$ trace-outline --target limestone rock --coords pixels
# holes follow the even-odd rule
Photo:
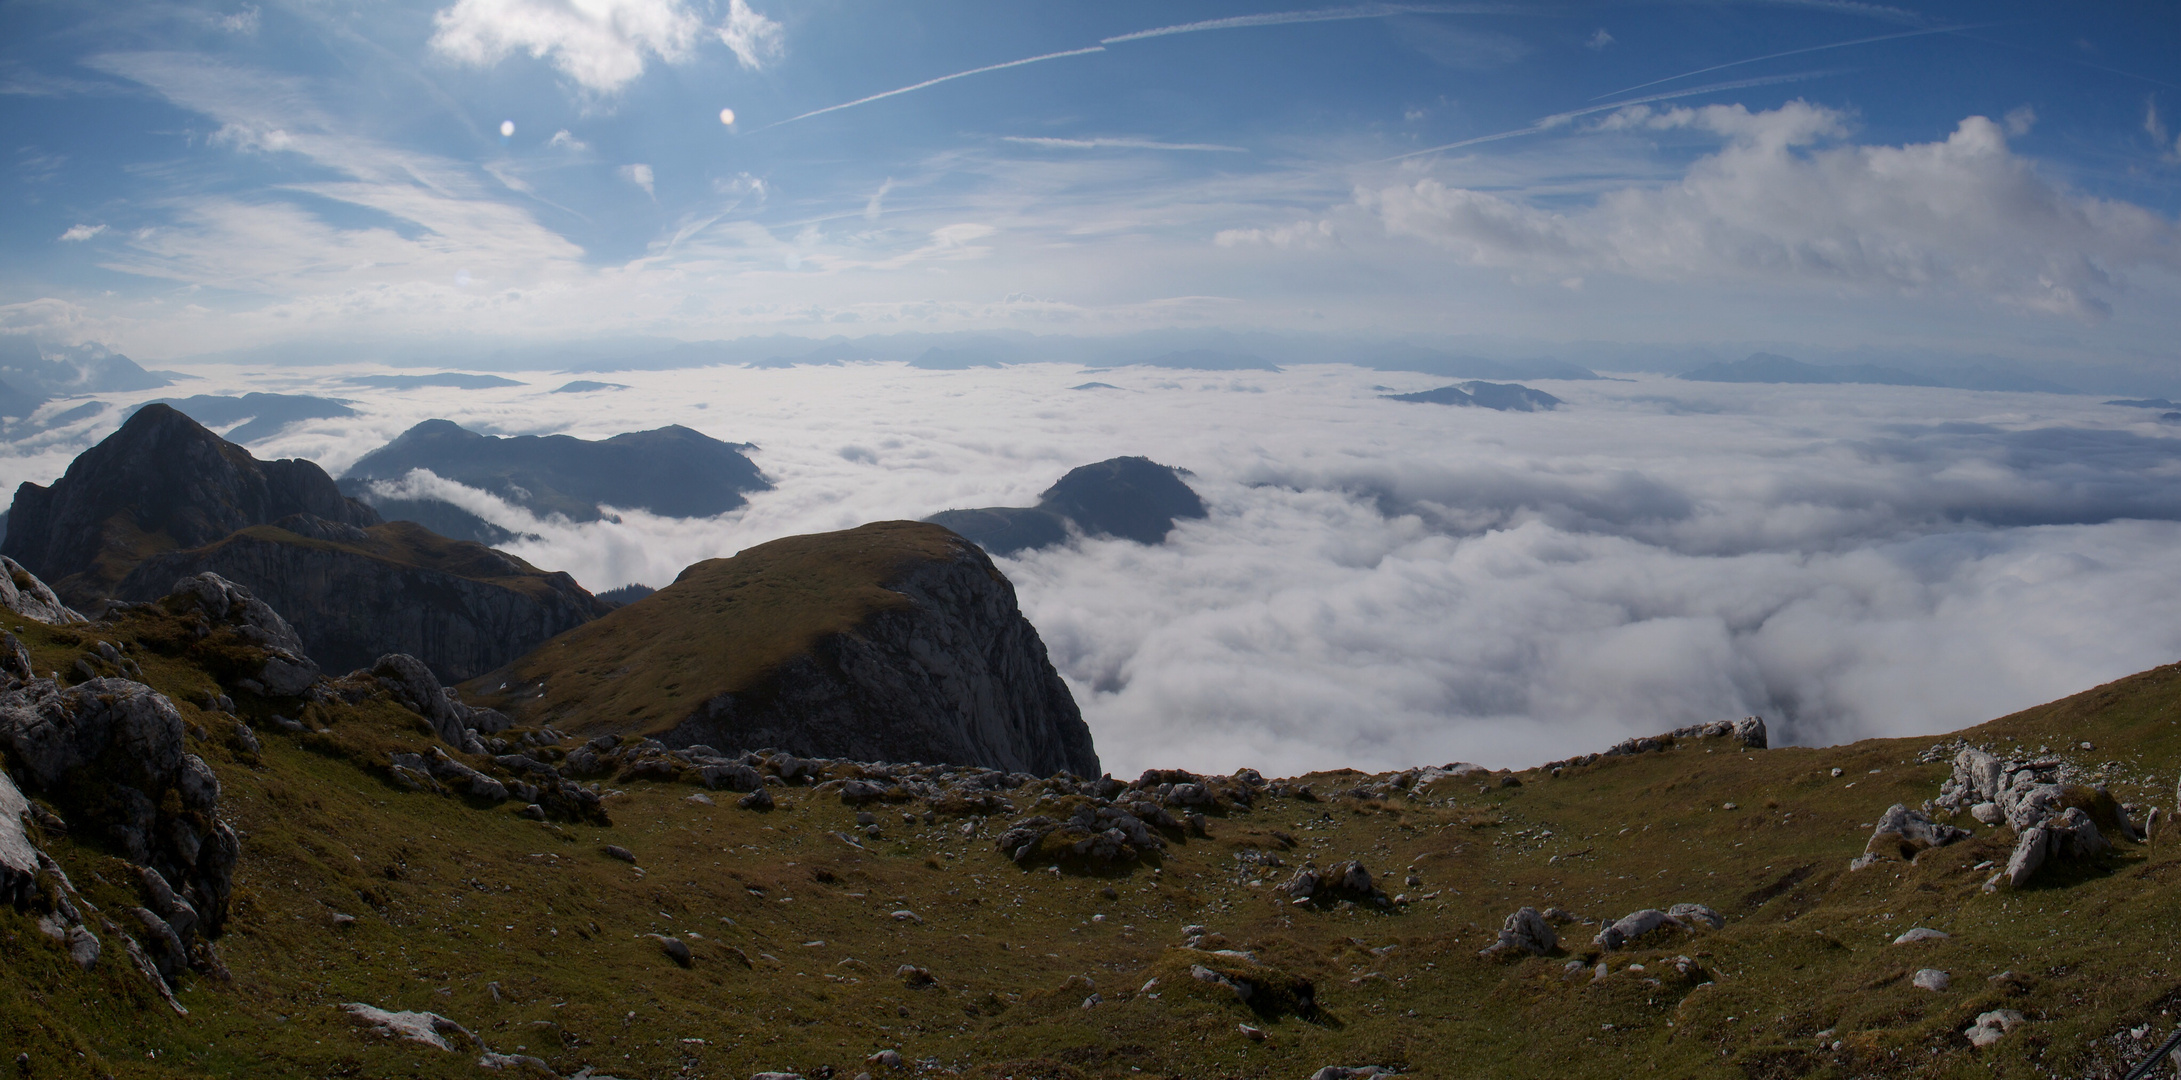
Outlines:
[[[1944,992],[1950,985],[1950,975],[1941,969],[1923,968],[1914,973],[1910,983],[1917,988],[1934,992]]]
[[[1969,836],[1968,831],[1933,821],[1928,815],[1895,803],[1881,816],[1866,847],[1866,854],[1912,859],[1925,850],[1954,843]]]
[[[171,584],[168,602],[191,605],[214,623],[231,626],[243,640],[264,650],[267,656],[255,676],[271,697],[293,697],[305,693],[320,675],[319,666],[305,654],[303,642],[286,620],[246,589],[211,572],[187,576]]]
[[[1929,941],[1940,941],[1949,939],[1951,935],[1945,932],[1925,927],[1914,927],[1897,936],[1891,944],[1898,945],[1912,944]]]
[[[36,879],[39,866],[39,853],[29,838],[25,823],[31,812],[31,805],[4,771],[0,771],[0,901],[19,907],[27,906],[38,893]]]
[[[1386,908],[1392,906],[1392,900],[1377,887],[1368,871],[1360,861],[1350,860],[1335,863],[1322,870],[1304,868],[1280,889],[1295,905],[1322,905],[1346,901],[1362,905]]]
[[[1608,951],[1620,949],[1629,942],[1664,927],[1683,928],[1684,924],[1675,917],[1657,909],[1643,909],[1627,915],[1601,930],[1593,939],[1593,943]]]
[[[64,604],[48,585],[13,559],[0,555],[0,606],[24,617],[55,625],[87,622],[84,616]]]
[[[416,1011],[390,1012],[357,1001],[339,1006],[356,1019],[397,1037],[427,1045],[443,1051],[454,1050],[446,1036],[454,1035],[473,1042],[477,1042],[477,1037],[461,1025],[437,1013]]]
[[[143,684],[120,679],[97,679],[65,689],[44,678],[0,694],[0,745],[17,765],[27,794],[39,794],[69,806],[71,819],[100,827],[130,862],[156,870],[196,912],[196,931],[207,937],[217,935],[225,923],[239,843],[232,829],[217,818],[219,784],[203,760],[184,751],[182,717],[165,697]]]
[[[1693,903],[1677,903],[1669,908],[1666,913],[1668,917],[1685,925],[1701,924],[1710,929],[1715,930],[1723,928],[1726,923],[1726,918],[1713,909],[1705,905]]]
[[[426,719],[444,742],[465,749],[473,737],[470,732],[494,733],[508,728],[508,718],[494,710],[474,708],[463,703],[445,690],[429,667],[417,658],[405,654],[392,653],[379,656],[368,674],[392,694],[397,701]]]
[[[1989,1011],[1978,1015],[1973,1025],[1963,1033],[1971,1044],[1981,1048],[1997,1042],[2006,1035],[2027,1022],[2023,1014],[2016,1010],[2003,1009]]]
[[[1557,934],[1550,922],[1533,907],[1524,906],[1507,917],[1495,943],[1480,952],[1480,956],[1491,957],[1510,956],[1522,951],[1533,955],[1547,955],[1558,947]]]
[[[1670,733],[1673,738],[1732,738],[1743,747],[1751,749],[1768,749],[1768,734],[1765,722],[1761,717],[1750,716],[1736,721],[1717,721],[1676,729]]]
[[[678,965],[685,968],[691,967],[693,963],[693,955],[687,944],[678,938],[653,933],[644,936],[657,942],[666,956]]]

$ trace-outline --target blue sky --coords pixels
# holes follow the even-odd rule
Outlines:
[[[2181,18],[2169,4],[1613,3],[1281,6],[1276,4],[910,4],[844,0],[435,0],[423,4],[13,2],[0,7],[1,331],[58,341],[96,340],[153,360],[261,346],[373,340],[571,340],[635,334],[680,338],[1006,328],[1070,334],[1191,325],[1397,335],[1941,348],[2041,360],[2181,368]]]

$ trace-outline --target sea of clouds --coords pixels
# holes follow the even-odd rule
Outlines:
[[[534,538],[509,549],[595,589],[669,582],[684,565],[777,537],[972,506],[1026,505],[1070,467],[1129,453],[1186,468],[1211,510],[1157,547],[1100,539],[999,560],[1086,714],[1106,768],[1120,775],[1155,766],[1290,773],[1342,765],[1373,769],[1423,763],[1535,764],[1695,721],[1763,715],[1780,743],[1946,732],[2181,657],[2181,436],[2156,413],[2070,396],[1889,387],[1702,384],[1660,377],[1536,384],[1568,400],[1557,412],[1505,413],[1383,400],[1440,381],[1331,364],[1237,374],[1043,364],[956,372],[869,364],[776,369],[730,367],[588,376],[628,384],[624,391],[551,394],[573,375],[515,373],[525,386],[476,391],[365,389],[341,381],[366,369],[201,367],[170,393],[308,392],[350,400],[359,417],[301,424],[249,447],[260,457],[312,457],[334,474],[418,421],[440,416],[489,433],[600,436],[676,423],[741,443],[777,487],[720,519],[681,521],[625,510],[612,522],[539,521],[484,494],[421,477],[418,486]],[[121,418],[120,411],[13,444],[0,479],[47,482]]]

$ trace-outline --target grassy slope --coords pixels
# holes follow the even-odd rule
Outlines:
[[[357,1030],[333,1007],[344,1000],[439,1012],[478,1030],[497,1051],[538,1054],[565,1074],[588,1062],[619,1077],[742,1076],[768,1068],[857,1070],[864,1055],[889,1046],[982,1076],[1304,1077],[1323,1063],[1399,1063],[1424,1076],[2078,1076],[2112,1055],[2103,1038],[2139,1023],[2172,1024],[2181,861],[2170,839],[2013,891],[1983,894],[1973,863],[2006,854],[1993,830],[1909,864],[1845,872],[1884,806],[1931,797],[1947,766],[1914,762],[1930,738],[1753,752],[1697,747],[1604,763],[1502,789],[1446,779],[1422,802],[1268,801],[1171,850],[1161,869],[1092,879],[1019,869],[999,857],[978,818],[911,825],[883,809],[886,837],[859,851],[826,834],[851,831],[852,810],[800,788],[772,815],[686,802],[689,787],[625,782],[609,827],[544,824],[390,786],[363,763],[392,745],[421,743],[414,720],[381,704],[314,712],[328,734],[265,735],[260,761],[225,748],[225,721],[185,703],[211,686],[200,670],[148,655],[146,671],[209,736],[192,744],[221,774],[227,812],[246,836],[232,928],[221,944],[235,981],[195,980],[182,995],[188,1019],[164,1011],[111,951],[93,974],[78,974],[20,913],[0,914],[0,1043],[30,1052],[37,1075],[460,1076],[475,1060]],[[1968,732],[2000,748],[2094,741],[2121,799],[2165,804],[2181,746],[2181,668],[2169,666]],[[1593,917],[1686,900],[1712,904],[1732,920],[1726,930],[1616,955],[1605,982],[1562,981],[1563,956],[1490,964],[1473,955],[1513,905],[1556,903]],[[1275,829],[1297,840],[1284,859],[1361,857],[1377,872],[1414,866],[1436,896],[1395,914],[1292,911],[1239,871],[1238,851],[1282,848]],[[1323,1018],[1259,1017],[1186,977],[1179,929],[1199,922],[1318,986]],[[61,840],[51,850],[109,914],[130,903],[121,866],[91,848]],[[2036,1022],[1991,1050],[1972,1051],[1957,1033],[1981,1010],[2017,1007]],[[90,639],[30,626],[38,667],[65,670]],[[1711,986],[1624,971],[1679,952],[1701,962]],[[697,953],[686,971],[637,934],[681,934]],[[1926,965],[1952,971],[1955,988],[1937,995],[1908,987],[1906,973]],[[1909,948],[1886,943],[1913,924],[1951,931],[1951,941]],[[930,968],[939,988],[912,992],[890,974],[902,962]],[[2031,976],[2024,994],[1985,981],[2003,969]],[[607,842],[634,850],[641,869],[604,857]],[[1819,1053],[1815,1033],[1830,1027],[1846,1049]],[[1566,928],[1578,959],[1591,929]],[[1239,1033],[1244,1021],[1270,1032],[1261,1044]],[[1321,792],[1360,779],[1326,773]],[[1085,1010],[1088,979],[1106,1001]]]
[[[479,700],[532,722],[548,722],[569,732],[658,731],[679,722],[698,704],[724,693],[747,690],[783,662],[810,650],[825,635],[849,632],[877,611],[905,606],[907,599],[882,587],[910,562],[945,558],[961,540],[937,525],[901,521],[876,523],[841,532],[783,538],[745,550],[732,558],[707,560],[689,567],[673,585],[550,640],[527,656],[468,685]]]

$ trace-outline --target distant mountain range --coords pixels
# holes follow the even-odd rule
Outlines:
[[[1161,544],[1179,519],[1199,519],[1208,516],[1202,500],[1182,479],[1186,472],[1139,457],[1119,457],[1074,469],[1045,491],[1035,507],[994,507],[943,511],[925,520],[944,526],[973,541],[993,555],[1007,555],[1066,542],[1071,526],[1087,535],[1125,538],[1144,544]]]
[[[539,516],[559,514],[573,521],[600,520],[609,506],[675,517],[710,517],[744,506],[746,493],[771,489],[753,462],[739,451],[748,447],[722,442],[685,427],[672,426],[591,441],[565,435],[500,437],[469,431],[450,421],[434,419],[419,424],[353,464],[340,481],[342,491],[369,504],[390,519],[416,521],[444,535],[486,543],[506,543],[513,535],[444,500],[395,500],[375,491],[373,481],[399,481],[420,468],[445,479],[492,493]]]
[[[54,398],[94,393],[138,391],[166,387],[182,376],[169,372],[148,372],[123,355],[94,344],[71,346],[43,346],[26,339],[0,337],[0,417],[24,417]]]
[[[163,399],[145,404],[162,404],[170,406],[209,428],[226,428],[222,436],[231,442],[249,443],[273,436],[289,425],[303,420],[348,417],[358,414],[341,400],[304,395],[248,393],[240,396],[199,395],[181,399]]]
[[[2037,378],[1980,367],[1963,368],[1939,374],[1918,374],[1901,369],[1872,364],[1836,365],[1824,366],[1809,364],[1780,355],[1759,352],[1738,361],[1708,364],[1676,376],[1682,380],[1727,383],[1799,384],[1861,384],[2019,392],[2076,393],[2072,388]]]
[[[1501,411],[1517,411],[1530,412],[1554,410],[1565,402],[1551,394],[1518,384],[1505,384],[1471,381],[1462,384],[1413,393],[1383,395],[1386,399],[1406,402],[1450,405],[1464,407],[1481,407]]]

